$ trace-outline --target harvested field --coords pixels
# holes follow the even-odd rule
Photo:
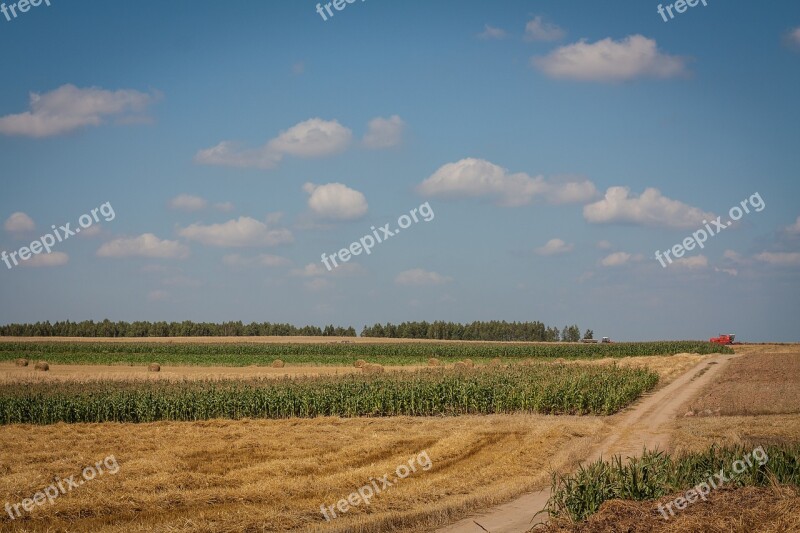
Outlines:
[[[696,452],[707,448],[713,444],[743,445],[747,447],[763,444],[771,444],[780,445],[800,442],[800,415],[767,415],[754,417],[683,417],[675,421],[671,430],[672,436],[669,453],[681,453]]]
[[[15,526],[30,532],[59,530],[116,532],[185,531],[283,531],[294,530],[354,531],[358,527],[386,530],[403,523],[408,531],[425,531],[476,508],[505,501],[525,491],[548,483],[550,469],[569,470],[608,426],[605,419],[527,415],[500,415],[448,418],[341,419],[212,421],[191,423],[93,424],[40,426],[12,425],[0,430],[0,500],[18,502],[50,484],[53,476],[67,477],[113,453],[121,468],[117,474],[99,477],[33,512],[28,520],[17,520]],[[380,478],[422,451],[427,451],[433,468],[415,473],[372,499],[368,512],[362,504],[327,525],[319,506],[331,505],[369,482],[370,477]],[[0,518],[0,527],[12,528],[9,518]]]
[[[733,360],[721,375],[705,389],[701,395],[686,406],[685,412],[690,412],[696,416],[726,416],[749,415],[792,414],[800,413],[800,347],[795,346],[757,346],[737,347],[737,353],[743,354]]]
[[[48,373],[34,372],[32,367],[18,367],[11,361],[0,361],[0,383],[65,381],[154,380],[187,380],[273,378],[339,375],[361,373],[360,364],[338,366],[326,365],[288,365],[282,368],[274,368],[270,366],[248,366],[244,367],[222,366],[166,366],[162,364],[159,373],[148,372],[146,366],[116,365],[87,365],[65,364],[51,365]],[[669,382],[708,356],[692,354],[679,354],[674,356],[655,356],[582,360],[570,364],[607,365],[615,363],[620,367],[647,368],[658,373],[661,385]],[[414,371],[434,366],[454,366],[435,361],[417,365],[386,366],[385,371]],[[488,361],[475,367],[502,366],[499,361]],[[529,364],[555,364],[555,361],[525,360]]]

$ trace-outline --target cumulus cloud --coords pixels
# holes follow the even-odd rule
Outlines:
[[[191,211],[197,211],[205,209],[208,205],[208,202],[204,199],[200,197],[187,194],[181,194],[170,200],[169,207],[176,210]]]
[[[619,266],[627,263],[634,257],[630,254],[625,252],[616,252],[607,256],[600,261],[601,266],[610,267]]]
[[[613,82],[626,81],[642,77],[669,78],[686,75],[687,71],[685,58],[665,54],[658,50],[656,41],[640,35],[633,35],[619,41],[608,38],[590,44],[583,40],[557,49],[545,56],[531,58],[531,64],[552,78],[582,81]]]
[[[639,196],[632,195],[629,188],[616,186],[608,189],[603,200],[584,206],[583,211],[584,218],[590,223],[599,224],[619,223],[685,229],[700,227],[703,220],[711,220],[715,218],[712,214],[678,201],[663,196],[660,191],[654,188],[648,188]]]
[[[793,29],[786,34],[785,40],[787,45],[799,51],[800,51],[800,27],[798,27]]]
[[[99,257],[114,258],[142,257],[166,259],[182,259],[189,256],[189,248],[177,241],[163,240],[151,233],[146,233],[137,237],[127,238],[119,238],[103,244],[96,253]]]
[[[696,255],[696,256],[680,258],[673,260],[672,266],[691,270],[702,269],[708,267],[708,260],[706,256],[700,255]]]
[[[378,149],[387,148],[399,145],[402,141],[402,135],[405,128],[405,123],[398,115],[394,115],[388,118],[377,117],[371,120],[368,125],[368,132],[364,135],[363,143],[367,148],[374,149]]]
[[[316,277],[328,275],[333,275],[341,277],[360,275],[365,273],[365,269],[357,263],[339,263],[339,266],[329,271],[321,262],[319,263],[310,263],[301,268],[291,269],[290,275],[298,277]]]
[[[776,266],[800,266],[800,253],[794,252],[790,253],[786,252],[763,252],[755,256],[756,260]]]
[[[247,149],[231,141],[223,141],[212,147],[199,151],[195,156],[195,161],[199,164],[268,169],[276,167],[286,155],[301,158],[317,158],[342,152],[350,145],[353,132],[336,121],[326,121],[319,118],[313,118],[297,124],[284,131],[260,148]]]
[[[500,28],[494,27],[488,24],[485,24],[484,31],[478,35],[479,38],[489,40],[498,40],[503,39],[507,37],[507,32]]]
[[[222,260],[225,265],[230,267],[237,268],[262,267],[274,268],[287,266],[291,264],[290,260],[280,256],[268,254],[263,254],[253,257],[246,257],[239,254],[230,254],[224,256]]]
[[[417,187],[417,192],[422,195],[454,198],[463,197],[481,197],[493,199],[500,205],[508,207],[526,205],[532,202],[535,197],[541,196],[552,203],[586,202],[595,196],[596,190],[593,184],[586,180],[566,182],[563,178],[549,182],[542,176],[532,177],[525,173],[510,173],[504,168],[485,160],[473,158],[467,158],[456,162],[445,164]]]
[[[721,268],[715,267],[713,271],[718,272],[725,273],[731,276],[738,276],[738,271],[737,269],[729,268]]]
[[[51,267],[60,266],[68,263],[69,257],[66,253],[60,252],[53,252],[49,253],[43,253],[36,255],[34,255],[28,260],[20,262],[20,266],[29,267]]]
[[[565,34],[564,30],[555,24],[546,22],[542,16],[537,16],[527,23],[525,29],[525,39],[529,41],[554,41],[562,39]]]
[[[117,116],[120,122],[131,123],[142,122],[140,113],[160,97],[157,93],[148,94],[129,89],[114,91],[103,90],[97,87],[81,88],[68,84],[46,93],[29,93],[30,111],[0,117],[0,133],[12,136],[24,136],[40,138],[62,134],[84,127],[101,125],[106,117]]]
[[[365,196],[360,192],[350,188],[340,183],[333,183],[322,185],[316,185],[312,183],[306,183],[303,187],[304,192],[309,193],[308,206],[316,215],[322,218],[332,220],[352,220],[362,217],[368,211],[368,205]]]
[[[414,286],[422,286],[439,285],[451,282],[452,278],[438,273],[418,268],[416,269],[407,270],[398,274],[395,279],[395,283],[399,285]]]
[[[17,234],[31,232],[35,230],[35,224],[32,218],[23,212],[16,212],[8,217],[4,224],[4,228],[8,233]]]
[[[786,227],[785,230],[786,233],[791,236],[800,235],[800,216],[798,216],[795,222],[791,225]]]
[[[543,246],[535,249],[535,252],[540,255],[547,256],[563,254],[571,251],[575,248],[573,244],[568,244],[561,239],[555,238],[550,240]]]
[[[180,236],[209,246],[228,247],[247,247],[272,246],[292,242],[294,238],[290,230],[283,228],[274,228],[265,223],[249,217],[242,216],[237,219],[230,220],[224,223],[207,225],[196,223],[177,231]]]

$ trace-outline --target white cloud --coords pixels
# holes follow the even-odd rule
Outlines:
[[[387,148],[399,145],[402,141],[402,135],[405,128],[405,123],[398,115],[394,115],[388,118],[377,117],[371,120],[368,125],[368,132],[364,135],[363,143],[367,148],[374,149],[378,149]]]
[[[368,211],[368,205],[365,196],[360,192],[350,188],[340,183],[333,183],[322,185],[316,185],[312,183],[306,183],[303,187],[304,192],[309,193],[308,206],[317,216],[331,220],[352,220],[362,217]]]
[[[169,204],[170,208],[178,210],[189,211],[197,211],[205,209],[208,205],[208,202],[204,199],[200,197],[187,194],[180,194],[171,200]]]
[[[525,29],[525,39],[529,41],[553,41],[562,39],[565,34],[564,30],[555,24],[546,22],[541,16],[537,16],[527,23]]]
[[[561,239],[555,238],[550,240],[543,246],[535,249],[537,254],[545,256],[557,255],[567,253],[574,249],[574,244],[568,244]]]
[[[790,225],[785,228],[785,232],[790,235],[800,235],[800,216],[798,216],[794,224]]]
[[[695,228],[702,225],[702,221],[715,219],[712,214],[678,201],[663,196],[660,191],[654,188],[648,188],[639,196],[631,195],[629,188],[616,186],[608,189],[603,200],[584,206],[583,211],[584,218],[590,223],[599,224],[617,223],[685,229]]]
[[[422,269],[418,268],[416,269],[407,270],[398,274],[395,279],[395,283],[399,285],[414,286],[424,286],[445,284],[452,281],[452,278],[440,274],[435,272],[426,271]]]
[[[715,272],[720,272],[725,273],[731,276],[738,276],[738,271],[737,269],[727,268],[723,268],[721,269],[717,267],[714,268]]]
[[[66,253],[60,252],[53,252],[49,253],[42,253],[37,255],[33,255],[29,260],[20,262],[20,266],[31,267],[52,267],[64,265],[69,262],[69,257]]]
[[[420,195],[456,198],[461,197],[480,197],[493,198],[500,206],[513,207],[529,204],[537,196],[542,196],[552,203],[582,202],[591,199],[596,193],[595,186],[586,180],[576,181],[566,181],[563,177],[548,183],[543,176],[532,177],[524,173],[511,174],[504,168],[485,160],[473,158],[466,158],[454,163],[445,164],[416,188]]]
[[[107,116],[122,116],[121,121],[126,123],[139,122],[135,114],[143,111],[152,103],[158,99],[158,94],[149,94],[131,90],[108,91],[95,87],[81,88],[68,84],[46,93],[30,93],[30,111],[0,117],[0,133],[7,135],[26,136],[39,138],[63,134],[82,127],[101,125]]]
[[[797,48],[795,49],[800,50],[800,26],[787,33],[786,38],[786,43],[792,47]]]
[[[35,230],[35,224],[31,217],[22,212],[16,212],[8,217],[4,224],[4,229],[8,232],[14,234],[31,232]]]
[[[213,147],[198,151],[194,159],[199,164],[268,169],[274,168],[286,155],[303,158],[317,158],[342,152],[351,144],[352,131],[335,121],[326,121],[319,118],[313,118],[297,124],[284,131],[260,148],[254,149],[244,149],[231,141],[223,141]]]
[[[491,26],[489,24],[485,24],[485,28],[483,32],[477,35],[480,39],[494,39],[498,40],[503,39],[507,37],[507,32],[503,29]]]
[[[763,252],[755,256],[755,259],[776,266],[800,266],[800,253],[774,252]]]
[[[630,261],[634,257],[630,254],[625,252],[616,252],[607,256],[600,261],[601,266],[610,267],[619,266],[624,264]]]
[[[237,268],[256,267],[267,267],[271,268],[287,266],[291,264],[290,260],[280,256],[268,254],[261,254],[255,257],[245,257],[238,254],[230,254],[223,257],[223,263],[228,266]]]
[[[687,71],[684,58],[665,54],[659,51],[655,40],[649,39],[641,35],[632,35],[620,41],[615,41],[609,38],[591,44],[583,40],[557,49],[545,56],[531,58],[531,64],[552,78],[585,81],[611,82],[626,81],[642,77],[667,78],[685,75]]]
[[[170,294],[165,291],[161,290],[154,290],[149,292],[147,296],[147,300],[153,302],[162,301],[168,298]]]
[[[365,269],[357,263],[338,263],[338,267],[333,268],[330,271],[321,263],[310,263],[302,268],[295,268],[290,271],[290,275],[300,277],[316,277],[328,275],[334,275],[339,277],[343,277],[361,275],[365,273]]]
[[[177,241],[162,240],[150,232],[133,238],[119,238],[103,244],[96,253],[99,257],[116,258],[141,257],[167,259],[182,259],[189,256],[189,248]]]
[[[197,223],[191,225],[178,231],[179,235],[187,239],[199,242],[206,245],[224,247],[246,247],[273,246],[294,241],[291,231],[284,228],[273,228],[266,224],[250,217],[241,217],[219,224],[204,225]]]
[[[703,269],[708,267],[708,260],[706,256],[700,255],[696,255],[696,256],[680,258],[673,260],[672,266],[689,269],[691,270],[698,269]]]

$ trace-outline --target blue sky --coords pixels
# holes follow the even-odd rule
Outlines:
[[[5,50],[0,88],[0,224],[0,251],[16,252],[48,232],[109,201],[116,216],[10,269],[0,262],[0,323],[66,319],[254,321],[355,325],[412,320],[539,320],[557,326],[574,323],[619,340],[702,338],[733,330],[743,340],[800,341],[796,326],[800,299],[800,150],[800,6],[795,2],[707,1],[664,23],[655,2],[621,1],[613,7],[590,1],[354,2],[323,21],[314,2],[280,1],[65,2],[52,0],[8,20],[0,14],[0,42]],[[427,202],[435,214],[329,273],[320,254],[331,254]],[[757,192],[765,205],[664,269],[654,255],[676,245]]]

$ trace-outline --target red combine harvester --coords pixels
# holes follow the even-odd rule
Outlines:
[[[709,342],[714,343],[725,345],[730,345],[734,344],[735,334],[721,334],[717,337],[711,338]]]

